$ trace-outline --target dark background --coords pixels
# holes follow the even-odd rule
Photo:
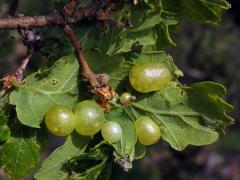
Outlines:
[[[134,169],[127,173],[122,172],[115,164],[113,168],[112,180],[142,180],[179,179],[184,180],[201,179],[208,180],[229,179],[240,180],[240,130],[239,126],[240,108],[240,0],[231,0],[232,8],[224,14],[222,21],[218,26],[212,25],[201,25],[185,18],[173,36],[177,46],[166,49],[174,58],[176,63],[184,73],[186,75],[181,80],[182,83],[189,84],[196,82],[209,80],[218,82],[226,86],[227,90],[226,100],[230,103],[234,105],[235,109],[231,114],[235,119],[235,124],[228,129],[225,135],[220,138],[215,144],[203,147],[188,147],[184,152],[178,152],[171,149],[168,144],[161,142],[148,148],[146,156],[141,160],[134,162]],[[23,46],[17,31],[0,31],[0,78],[15,71],[27,49]],[[30,15],[34,12],[34,15],[43,14],[50,12],[53,6],[52,1],[48,0],[35,1],[33,0],[20,0],[19,11]],[[36,53],[33,58],[29,66],[27,73],[37,70],[47,64],[48,60],[39,53]],[[3,16],[8,7],[7,1],[0,0],[0,16]],[[58,30],[50,30],[44,27],[41,31],[42,36],[50,36]],[[53,50],[53,52],[55,47],[53,42],[48,42]],[[63,55],[65,51],[60,51],[59,56]],[[9,32],[11,36],[6,36]]]

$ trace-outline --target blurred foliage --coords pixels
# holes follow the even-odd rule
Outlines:
[[[237,92],[240,88],[240,74],[239,70],[240,66],[239,51],[240,45],[238,37],[240,36],[240,30],[238,26],[232,21],[231,16],[226,15],[224,20],[218,27],[212,26],[203,26],[187,21],[183,24],[176,34],[175,38],[178,43],[178,47],[169,49],[170,53],[175,57],[175,62],[183,71],[185,75],[182,79],[182,82],[188,84],[195,82],[207,80],[218,82],[226,86],[228,91],[227,96],[227,100],[231,102],[234,105],[235,109],[232,113],[235,118],[239,120],[240,112],[240,96]]]
[[[240,178],[240,149],[239,134],[240,100],[240,96],[239,92],[240,88],[240,50],[240,45],[239,41],[240,33],[240,21],[239,10],[240,4],[238,0],[232,0],[233,9],[224,18],[219,27],[196,24],[189,20],[185,20],[175,34],[173,38],[177,44],[177,47],[169,48],[168,52],[173,55],[175,62],[183,71],[185,75],[181,80],[184,83],[189,84],[195,82],[207,80],[212,80],[223,84],[228,88],[227,100],[236,107],[232,113],[236,121],[235,125],[226,134],[226,136],[213,145],[203,148],[195,148],[189,147],[183,152],[177,152],[173,150],[165,143],[160,143],[148,149],[147,154],[143,161],[138,161],[134,163],[135,168],[129,173],[120,172],[116,164],[114,164],[112,179],[117,180],[129,180],[136,179],[140,180],[171,179],[230,179],[236,179]],[[43,49],[44,53],[36,53],[31,61],[28,72],[38,69],[48,64],[52,64],[54,60],[66,54],[71,48],[57,28],[41,28],[40,35],[46,39]],[[25,50],[16,31],[9,32],[7,31],[0,31],[0,76],[14,71],[24,55]],[[54,5],[52,0],[35,1],[31,0],[20,0],[19,10],[25,14],[34,15],[40,15],[51,11]],[[6,4],[8,0],[0,0],[0,15],[3,15],[7,8]],[[58,48],[55,43],[65,44],[62,48]]]

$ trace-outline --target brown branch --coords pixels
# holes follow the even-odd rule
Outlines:
[[[33,17],[27,16],[23,17],[11,18],[0,18],[0,29],[11,29],[24,28],[28,29],[30,27],[34,27],[32,26],[38,27],[42,26],[59,25],[64,24],[64,22],[63,18],[60,14],[56,13],[55,14],[44,16],[39,16]]]
[[[51,15],[35,16],[29,16],[12,18],[0,18],[0,29],[12,29],[25,28],[34,27],[51,26],[64,25],[66,22],[72,24],[70,23],[75,23],[85,18],[95,18],[101,20],[98,16],[99,16],[99,12],[101,12],[101,7],[102,9],[105,7],[109,4],[111,4],[111,1],[107,1],[97,0],[93,1],[89,6],[82,8],[83,7],[78,7],[78,0],[69,0],[67,4],[65,6],[63,10],[63,14],[59,13],[49,14]]]
[[[101,86],[100,85],[98,81],[97,77],[91,70],[89,66],[82,50],[82,48],[80,44],[77,39],[76,35],[72,28],[68,25],[65,25],[63,28],[63,30],[65,34],[68,38],[73,46],[75,50],[75,52],[79,60],[82,70],[82,75],[86,78],[87,78],[92,88],[96,88]]]
[[[89,80],[91,86],[94,87],[98,86],[98,81],[96,76],[91,70],[89,66],[82,50],[82,48],[80,44],[77,39],[76,35],[73,29],[67,24],[65,24],[63,28],[63,30],[65,34],[68,38],[75,49],[75,52],[80,62],[80,63],[82,70],[82,75]],[[63,13],[66,18],[68,19],[66,19],[68,22],[69,17],[72,17],[76,9],[78,4],[78,0],[69,0],[68,2],[63,9]]]
[[[20,17],[12,18],[14,17],[8,18],[0,18],[0,29],[12,29],[25,28],[34,27],[51,26],[64,25],[66,22],[71,23],[75,23],[80,20],[85,18],[96,17],[98,11],[101,4],[100,2],[94,2],[87,7],[82,8],[78,8],[76,11],[77,5],[78,0],[69,0],[68,4],[64,7],[63,13],[64,17],[60,13],[56,13],[48,15],[42,16],[30,16]]]
[[[45,16],[30,17],[30,16],[23,17],[9,18],[0,18],[0,29],[28,29],[31,27],[36,27],[54,25],[63,25],[63,30],[65,34],[69,39],[75,49],[77,55],[81,65],[82,71],[83,76],[89,80],[90,84],[93,88],[101,87],[101,84],[107,84],[99,82],[104,78],[99,77],[93,73],[89,67],[84,55],[81,45],[78,43],[76,35],[72,28],[68,25],[71,23],[74,23],[84,18],[88,18],[93,17],[98,18],[98,14],[100,9],[100,7],[104,7],[108,4],[107,1],[96,0],[91,3],[88,7],[82,8],[78,8],[78,0],[69,0],[63,9],[63,13],[57,13]]]

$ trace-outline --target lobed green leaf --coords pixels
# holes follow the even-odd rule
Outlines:
[[[71,109],[76,102],[78,97],[77,93],[77,89],[78,73],[79,67],[77,59],[72,55],[63,58],[54,65],[49,69],[44,71],[40,71],[32,74],[27,77],[24,84],[19,85],[18,89],[12,92],[10,96],[10,103],[16,106],[17,115],[21,123],[28,126],[33,127],[39,128],[43,118],[45,114],[50,107],[54,105],[65,105]]]
[[[183,150],[188,145],[195,145],[199,146],[214,143],[218,138],[218,132],[223,130],[226,126],[231,124],[234,121],[225,113],[230,111],[232,107],[221,99],[224,92],[224,90],[222,86],[216,83],[208,82],[202,82],[204,83],[195,84],[188,88],[182,88],[173,84],[166,89],[141,98],[137,102],[132,104],[134,113],[140,115],[147,115],[157,122],[162,127],[162,138],[170,144],[175,150]]]

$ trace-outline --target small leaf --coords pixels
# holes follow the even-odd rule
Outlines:
[[[68,173],[69,173],[65,168],[64,170],[64,165],[73,157],[78,155],[84,152],[87,143],[89,139],[88,137],[85,137],[77,135],[77,133],[73,133],[72,135],[68,137],[66,141],[62,146],[58,148],[46,159],[44,161],[41,167],[36,173],[34,176],[37,180],[42,180],[67,179]]]

